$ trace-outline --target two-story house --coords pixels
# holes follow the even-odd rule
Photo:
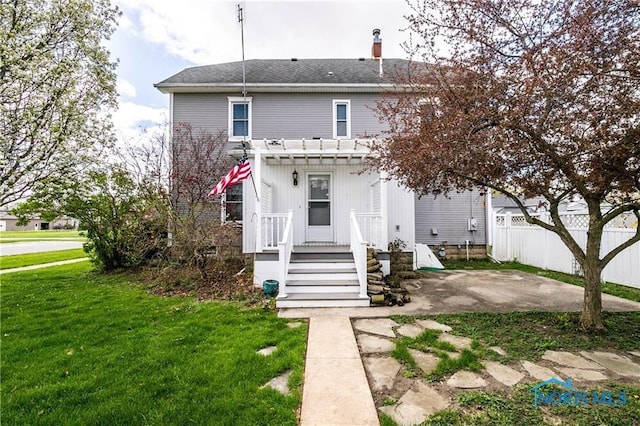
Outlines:
[[[365,164],[377,135],[386,130],[375,114],[376,101],[394,86],[390,77],[398,70],[407,69],[409,61],[401,59],[381,59],[380,38],[374,33],[373,58],[329,59],[252,60],[188,68],[155,85],[162,92],[170,95],[171,123],[187,122],[193,127],[215,132],[226,130],[230,153],[238,158],[242,157],[244,142],[252,169],[252,179],[243,181],[241,194],[236,190],[228,200],[242,205],[240,218],[243,229],[243,252],[255,254],[254,279],[256,286],[268,279],[279,280],[278,306],[367,306],[369,302],[366,289],[366,247],[374,247],[381,251],[380,258],[387,274],[389,270],[388,243],[402,240],[411,252],[416,242],[445,246],[450,250],[468,250],[469,246],[484,249],[486,222],[485,198],[479,191],[453,195],[451,199],[417,198],[414,193],[383,174],[366,169]]]

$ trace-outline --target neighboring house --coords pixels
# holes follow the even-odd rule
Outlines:
[[[59,218],[52,222],[45,221],[36,216],[31,219],[26,225],[21,226],[17,226],[18,218],[5,211],[0,211],[0,232],[9,231],[41,230],[73,229],[77,229],[77,221],[71,218],[63,217]]]
[[[243,86],[243,63],[237,62],[188,68],[154,86],[170,96],[171,123],[189,123],[194,128],[216,133],[222,129],[227,131],[230,154],[238,158],[244,154],[240,144],[245,140],[253,177],[242,183],[242,193],[233,192],[233,202],[242,206],[243,237],[243,252],[254,255],[254,278],[256,286],[271,278],[280,282],[277,306],[369,306],[366,288],[366,246],[378,248],[385,271],[389,272],[388,244],[394,241],[404,241],[406,251],[412,252],[415,243],[442,245],[462,253],[471,246],[486,252],[486,196],[478,191],[451,195],[451,199],[427,197],[420,199],[411,191],[381,173],[367,170],[365,164],[375,140],[385,129],[373,110],[382,94],[393,87],[389,76],[399,69],[407,69],[409,62],[401,59],[383,59],[379,56],[381,42],[374,31],[374,59],[338,59],[249,60],[244,63],[247,86]]]

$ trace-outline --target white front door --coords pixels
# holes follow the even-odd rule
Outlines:
[[[332,203],[332,176],[329,174],[315,173],[307,175],[307,227],[306,238],[307,242],[334,242],[333,214]]]

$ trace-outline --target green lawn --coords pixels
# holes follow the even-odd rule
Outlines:
[[[47,230],[43,231],[9,231],[0,233],[0,243],[9,243],[23,241],[54,240],[85,241],[86,237],[80,236],[80,231],[54,230]]]
[[[89,262],[4,275],[1,284],[2,301],[1,322],[2,424],[102,424],[106,425],[167,424],[265,425],[296,424],[296,411],[300,405],[307,326],[288,328],[286,320],[277,318],[273,311],[243,307],[239,304],[210,302],[202,304],[187,298],[162,298],[150,295],[123,274],[99,275],[94,273]],[[271,389],[259,389],[263,384],[289,369],[293,372],[290,381],[292,395],[285,396]],[[266,358],[255,352],[270,345],[277,345],[278,350]]]
[[[82,258],[87,256],[83,249],[72,249],[68,250],[45,252],[24,254],[4,256],[0,256],[0,270],[47,263],[73,259]]]

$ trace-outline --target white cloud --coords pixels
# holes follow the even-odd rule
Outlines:
[[[352,1],[251,1],[241,2],[244,12],[245,51],[247,58],[369,57],[373,28],[381,28],[385,46],[382,53],[387,57],[405,57],[399,45],[407,37],[400,30],[407,25],[403,17],[409,10],[404,0],[366,1]],[[118,0],[119,5],[135,27],[135,32],[148,41],[162,46],[167,53],[196,64],[206,64],[240,60],[241,56],[240,25],[237,20],[237,2],[225,1],[191,0],[187,2],[176,2],[172,0]]]
[[[126,97],[135,98],[136,96],[136,90],[135,86],[128,81],[122,78],[117,78],[117,90],[118,94],[122,97]]]
[[[164,123],[168,121],[169,113],[168,109],[164,108],[155,108],[130,102],[120,102],[118,110],[113,113],[113,121],[114,125],[117,130],[117,136],[120,141],[135,141],[140,139],[150,132],[155,132],[159,128],[164,128]]]

